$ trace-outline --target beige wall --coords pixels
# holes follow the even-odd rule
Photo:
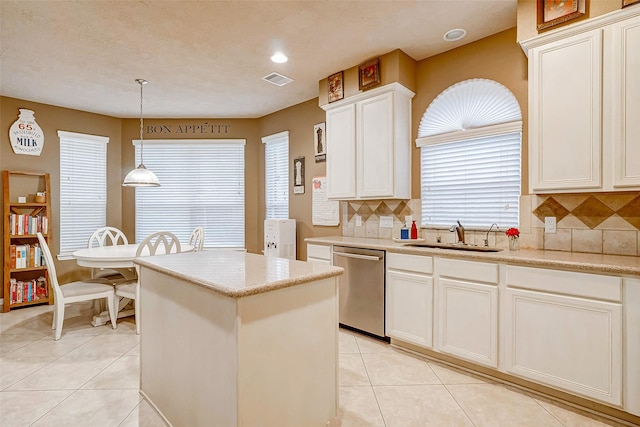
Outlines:
[[[289,151],[290,165],[294,158],[302,156],[305,158],[305,194],[293,194],[293,170],[289,175],[289,217],[297,220],[297,259],[306,260],[306,245],[303,240],[307,237],[313,237],[334,235],[341,235],[341,230],[340,226],[330,227],[316,226],[312,225],[312,192],[311,183],[312,177],[326,176],[326,162],[315,163],[314,154],[314,138],[313,125],[325,122],[325,113],[318,105],[318,99],[316,98],[266,116],[258,120],[261,137],[267,136],[284,131],[289,131]],[[260,221],[258,234],[261,239],[263,235],[263,220],[265,216],[264,199],[264,147],[260,147],[259,213],[258,217]]]
[[[259,189],[263,180],[260,168],[262,153],[261,141],[257,131],[257,120],[245,119],[145,119],[143,136],[145,140],[160,139],[245,139],[245,245],[249,252],[258,253],[262,248],[262,233],[258,235],[259,211],[258,205]],[[127,172],[135,167],[134,162],[134,148],[131,141],[139,139],[139,119],[122,119],[122,155],[119,163],[123,165],[119,185]],[[122,229],[133,242],[135,227],[135,189],[125,187],[122,191]],[[206,123],[225,126],[226,131],[220,132],[216,131],[210,132],[211,127],[201,126]],[[151,128],[157,131],[148,132]]]
[[[536,0],[518,0],[517,13],[517,40],[521,41],[529,39],[538,35],[538,31],[536,30],[537,18]],[[542,31],[539,33],[550,31],[554,29],[573,24],[580,21],[598,16],[621,8],[622,0],[588,0],[586,4],[585,15],[557,26]]]
[[[53,239],[51,245],[54,256],[58,253],[59,219],[59,186],[60,179],[58,130],[90,134],[109,137],[109,143],[107,147],[108,164],[107,175],[107,223],[117,227],[121,227],[121,120],[111,117],[5,97],[0,97],[0,169],[6,170],[46,172],[50,174],[53,233]],[[9,139],[9,128],[18,117],[20,107],[35,111],[35,120],[43,130],[44,138],[44,147],[40,156],[17,155],[13,153]],[[77,273],[75,261],[57,262],[58,273],[63,283],[76,279]]]
[[[516,41],[516,28],[505,31],[478,41],[418,62],[416,72],[416,93],[412,105],[412,125],[414,141],[417,136],[417,129],[427,108],[437,95],[455,83],[472,78],[482,78],[494,80],[508,88],[518,100],[522,113],[523,120],[522,173],[522,190],[525,194],[528,188],[527,155],[527,118],[528,114],[527,77],[527,59]],[[412,199],[420,199],[420,151],[412,142]]]

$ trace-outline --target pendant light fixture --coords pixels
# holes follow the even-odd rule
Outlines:
[[[136,79],[135,81],[140,84],[140,136],[141,160],[137,168],[129,172],[126,176],[122,185],[124,186],[137,187],[155,187],[160,186],[159,180],[155,174],[144,166],[143,159],[143,114],[142,110],[143,102],[143,86],[149,82],[143,79]]]

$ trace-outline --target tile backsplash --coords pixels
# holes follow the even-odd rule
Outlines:
[[[640,254],[640,194],[636,192],[622,193],[562,194],[521,196],[521,247],[567,251],[636,256]],[[557,224],[557,233],[544,233],[544,217],[555,216]]]
[[[524,248],[640,256],[640,193],[636,192],[615,193],[554,194],[548,195],[525,195],[520,198],[520,247]],[[421,202],[418,198],[410,200],[378,200],[341,202],[342,222],[342,235],[353,237],[386,238],[399,237],[401,228],[407,216],[411,216],[420,227]],[[453,242],[455,238],[454,234],[442,229],[422,228],[419,235],[432,242],[439,238],[444,242]],[[500,232],[489,234],[489,244],[506,248],[507,240],[502,228]],[[482,240],[486,237],[486,232],[467,230],[467,243],[482,244]],[[544,217],[556,216],[556,233],[544,233]],[[391,216],[393,220],[393,228],[380,227],[380,216]],[[361,225],[357,225],[359,216]]]
[[[341,211],[343,216],[342,221],[343,226],[342,231],[343,236],[356,237],[379,238],[386,238],[399,237],[401,228],[407,216],[411,216],[416,222],[420,226],[420,199],[416,200],[378,200],[356,201],[346,201],[342,202]],[[381,227],[380,220],[381,216],[393,217],[393,228],[388,228]],[[357,225],[359,216],[361,225]]]

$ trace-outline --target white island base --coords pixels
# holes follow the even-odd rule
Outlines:
[[[141,393],[169,424],[175,426],[306,426],[325,426],[329,420],[337,415],[338,332],[337,277],[328,277],[297,285],[239,297],[225,295],[199,284],[141,266]],[[185,254],[162,256],[167,259]]]

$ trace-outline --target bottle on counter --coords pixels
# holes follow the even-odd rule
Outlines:
[[[406,223],[403,223],[403,225],[400,231],[400,238],[404,240],[408,240],[409,238],[409,230]]]
[[[415,220],[412,221],[411,230],[411,239],[417,239],[418,237],[418,232]]]

